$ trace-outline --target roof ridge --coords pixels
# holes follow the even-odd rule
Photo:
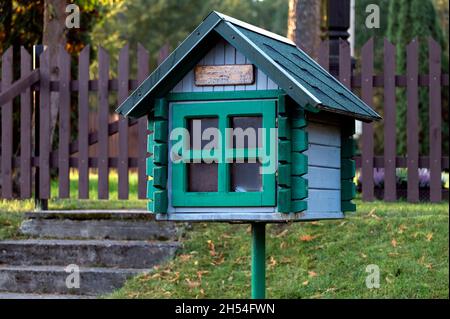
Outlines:
[[[240,20],[216,11],[212,11],[211,13],[215,13],[218,16],[223,20],[239,26],[246,29],[269,37],[275,40],[286,43],[293,46],[297,45],[291,40],[286,37],[283,36],[273,32],[263,29],[259,27]]]

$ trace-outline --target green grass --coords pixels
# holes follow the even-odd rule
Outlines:
[[[358,212],[347,215],[346,220],[302,223],[286,225],[268,225],[267,230],[267,298],[448,298],[449,272],[449,214],[448,203],[432,204],[385,203],[381,202],[365,203],[357,200]],[[196,223],[188,233],[183,248],[174,260],[154,269],[150,274],[140,276],[128,281],[125,287],[107,297],[123,298],[249,298],[250,288],[250,229],[248,225],[232,225],[225,223]],[[130,200],[117,200],[117,175],[113,172],[110,177],[110,200],[96,200],[97,180],[95,174],[90,176],[90,200],[77,200],[77,179],[75,175],[71,176],[71,199],[49,201],[49,209],[108,209],[145,208],[145,201],[136,199],[137,179],[136,174],[130,174]],[[0,239],[22,238],[18,230],[24,212],[33,210],[33,201],[2,200],[0,204]],[[369,289],[365,287],[366,267],[369,263],[378,265],[381,272],[380,289]],[[57,195],[57,182],[52,184],[52,194]]]
[[[288,224],[267,226],[267,298],[448,298],[449,272],[449,219],[448,204],[366,203],[358,202],[358,212],[347,215],[346,220]],[[248,225],[232,225],[224,223],[199,223],[193,225],[193,230],[189,231],[183,249],[174,260],[154,269],[151,273],[129,280],[125,286],[108,297],[113,298],[248,298],[250,293],[250,229]],[[377,264],[381,272],[379,289],[369,289],[365,287],[366,267],[370,264]]]
[[[91,171],[89,179],[89,200],[78,200],[78,177],[76,172],[71,172],[70,179],[70,199],[52,199],[48,201],[49,210],[68,209],[146,209],[146,201],[137,199],[137,189],[138,179],[136,173],[129,173],[130,194],[128,200],[118,200],[118,176],[115,171],[111,171],[109,176],[110,198],[107,200],[97,200],[97,194],[98,176]],[[23,212],[34,211],[34,199],[27,200],[0,200],[0,240],[9,239],[22,238],[18,229],[23,219]],[[52,181],[51,190],[52,198],[56,198],[58,194],[58,180]]]

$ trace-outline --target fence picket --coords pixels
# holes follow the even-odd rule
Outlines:
[[[129,182],[128,171],[128,156],[129,158],[128,142],[129,136],[128,131],[129,119],[122,116],[119,119],[119,135],[118,174],[118,199],[128,199]],[[129,73],[129,46],[128,44],[120,50],[119,55],[118,78],[119,82],[118,95],[118,104],[122,103],[128,97]]]
[[[390,202],[395,201],[397,196],[396,192],[396,112],[395,75],[396,66],[395,46],[386,39],[384,39],[384,178],[384,200]]]
[[[138,153],[138,199],[145,199],[146,197],[147,177],[146,173],[147,141],[147,117],[143,117],[138,120],[138,147],[137,151]],[[137,60],[139,67],[137,76],[139,84],[148,76],[149,70],[149,53],[139,42],[137,50]]]
[[[441,155],[442,151],[441,146],[442,139],[441,126],[441,88],[440,84],[441,72],[441,49],[438,43],[434,39],[428,38],[429,56],[429,122],[430,164],[430,202],[439,202],[442,200],[441,169]]]
[[[40,54],[39,59],[40,80],[39,103],[39,199],[50,199],[50,157],[51,143],[50,138],[51,134],[50,107],[50,53],[48,48]]]
[[[31,99],[31,92],[29,88],[20,94],[20,199],[31,198],[31,157],[32,146],[31,137],[32,139],[31,130],[32,126]],[[31,56],[23,46],[21,46],[20,56],[21,60],[21,68],[20,73],[21,79],[31,73]]]
[[[413,39],[410,44],[407,45],[407,102],[407,198],[408,202],[419,202],[419,180],[418,175],[419,143],[418,136],[419,128],[418,105],[418,43],[417,39]]]
[[[98,199],[109,199],[109,168],[108,137],[109,139],[108,131],[108,127],[105,123],[109,123],[108,85],[109,75],[109,55],[104,48],[100,47],[98,53],[99,66],[98,73],[98,80],[99,84],[98,93],[98,149]]]
[[[1,137],[1,193],[2,197],[8,199],[12,198],[13,193],[12,166],[13,140],[13,104],[11,100],[1,106],[1,124],[2,122]],[[1,76],[2,91],[6,91],[11,85],[13,78],[13,48],[9,47],[4,53],[2,57],[2,78]]]
[[[70,198],[69,158],[70,132],[70,116],[71,112],[70,107],[70,96],[71,98],[70,88],[71,72],[70,67],[71,65],[70,56],[67,52],[64,47],[60,47],[58,54],[59,80],[59,137],[58,160],[58,172],[59,198]]]
[[[1,100],[1,129],[0,198],[14,198],[14,170],[18,171],[20,198],[29,198],[32,194],[32,173],[35,166],[39,177],[36,189],[40,199],[50,198],[50,169],[58,169],[59,185],[58,198],[70,197],[69,167],[78,167],[78,198],[83,199],[89,198],[89,168],[98,168],[98,198],[105,199],[109,198],[109,168],[117,168],[119,176],[119,199],[126,199],[130,196],[128,171],[137,167],[138,175],[138,198],[145,199],[147,179],[145,166],[147,154],[146,141],[149,133],[146,117],[134,120],[112,118],[108,100],[112,91],[118,91],[118,104],[127,98],[129,90],[137,87],[149,74],[149,53],[140,43],[137,50],[138,68],[137,79],[129,79],[129,45],[120,50],[118,69],[118,78],[109,78],[109,55],[103,48],[98,49],[99,73],[98,79],[89,80],[90,49],[87,45],[78,56],[78,79],[70,80],[70,56],[66,53],[58,57],[59,81],[50,81],[49,52],[45,51],[40,57],[40,70],[35,70],[36,76],[31,76],[31,56],[22,46],[20,54],[20,79],[13,83],[12,47],[2,55],[2,76],[0,80]],[[384,201],[396,201],[398,194],[396,187],[396,167],[408,168],[408,201],[416,203],[419,199],[419,181],[418,168],[430,168],[430,201],[441,202],[443,194],[448,197],[448,190],[441,188],[441,170],[449,168],[449,157],[442,154],[442,122],[441,118],[442,102],[441,92],[448,87],[449,74],[442,74],[441,56],[442,52],[438,43],[430,38],[428,42],[429,74],[419,74],[418,63],[418,44],[416,39],[407,46],[407,73],[396,75],[396,47],[385,39],[384,48],[383,73],[374,75],[373,39],[369,40],[362,48],[362,63],[361,74],[352,75],[349,45],[344,41],[339,42],[339,79],[346,87],[354,89],[361,88],[363,100],[371,106],[375,87],[383,88],[384,126],[384,154],[374,156],[374,130],[372,124],[363,124],[361,156],[355,156],[356,166],[362,169],[363,200],[373,200],[375,193],[373,178],[373,168],[384,168]],[[407,154],[396,155],[396,88],[406,88],[407,105]],[[419,155],[419,135],[418,90],[427,86],[429,93],[429,154]],[[60,92],[59,133],[58,149],[51,150],[50,92]],[[14,104],[11,98],[20,93],[20,129],[18,158],[14,157],[13,126]],[[32,94],[34,90],[39,94],[39,106],[40,119],[36,133],[38,149],[32,154],[33,139],[32,130],[33,125]],[[78,123],[77,138],[71,143],[71,92],[78,92]],[[329,69],[329,52],[328,41],[323,41],[319,49],[318,61],[325,69]],[[89,92],[96,92],[98,101],[98,114],[90,125],[88,120],[94,112],[89,112]],[[159,51],[158,58],[159,63],[170,53],[167,44]],[[96,157],[88,154],[94,147],[97,151]],[[130,142],[134,137],[137,132],[137,143]],[[69,157],[77,153],[79,158]],[[131,128],[136,124],[137,131]]]
[[[89,117],[89,61],[90,53],[90,45],[84,47],[79,56],[78,63],[78,176],[78,185],[79,191],[78,195],[80,199],[89,199],[89,121],[87,120]]]
[[[373,164],[374,150],[374,136],[373,123],[363,123],[362,128],[362,189],[363,195],[362,193],[363,200],[370,201],[374,200]],[[362,48],[361,54],[362,58],[361,74],[362,80],[362,98],[368,105],[372,105],[373,99],[373,38],[371,38]]]

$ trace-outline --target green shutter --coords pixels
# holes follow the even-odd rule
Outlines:
[[[291,165],[289,164],[279,164],[278,169],[278,185],[288,187],[292,186],[291,185]]]
[[[289,140],[291,137],[291,130],[289,121],[288,117],[278,117],[278,138],[283,140],[285,139]]]
[[[291,182],[290,178],[291,172],[291,165],[289,164],[291,161],[291,131],[290,120],[287,115],[286,100],[286,95],[281,95],[278,100],[278,115],[277,119],[278,141],[278,165],[277,208],[278,212],[285,213],[289,213],[291,210]]]
[[[152,117],[149,116],[148,127],[150,131],[147,142],[147,150],[151,156],[147,158],[147,175],[152,178],[147,184],[148,209],[154,213],[167,213],[167,173],[168,151],[167,145],[168,141],[168,123],[167,121],[168,107],[166,99],[157,99],[155,102],[154,113]]]
[[[292,189],[291,196],[292,194],[291,211],[294,212],[301,212],[307,210],[308,185],[308,181],[303,177],[308,171],[308,160],[307,155],[303,153],[308,149],[308,135],[306,131],[307,121],[304,110],[298,107],[298,105],[293,105],[292,109],[294,110],[292,115],[291,124],[292,129],[291,133],[292,139],[291,166],[291,181]]]

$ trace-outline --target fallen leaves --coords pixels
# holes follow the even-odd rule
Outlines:
[[[428,233],[426,236],[426,240],[429,241],[431,241],[433,237],[433,233]]]
[[[318,276],[318,274],[316,272],[312,271],[308,271],[309,278],[310,276],[311,278],[314,277]]]
[[[212,265],[216,266],[222,264],[224,261],[224,255],[221,253],[215,257],[212,262]]]
[[[395,238],[391,240],[391,244],[394,248],[398,246],[396,245],[398,244]]]
[[[208,240],[207,242],[209,251],[211,256],[215,256],[216,255],[215,246],[213,242],[211,241],[213,240]]]
[[[309,234],[300,236],[299,240],[300,238],[300,242],[301,241],[309,242],[316,238],[318,236],[307,235]]]
[[[180,272],[175,272],[175,276],[167,281],[172,283],[174,282],[178,282],[180,277]]]
[[[269,269],[270,269],[274,268],[277,264],[277,262],[273,256],[270,256],[268,265]]]
[[[375,214],[376,209],[374,207],[368,214],[367,216],[373,218],[377,220],[381,220],[381,218]]]
[[[202,280],[202,276],[205,274],[207,274],[210,272],[208,271],[205,270],[201,271],[197,271],[197,276],[200,281]]]
[[[429,263],[425,262],[425,256],[423,256],[418,260],[418,264],[423,266],[428,269],[431,270],[433,267],[432,263]]]
[[[192,258],[192,255],[186,254],[182,254],[177,257],[183,262],[185,262]]]
[[[402,224],[399,226],[398,233],[401,234],[408,228],[404,225]]]
[[[274,236],[276,237],[274,238],[280,238],[285,236],[286,234],[287,236],[288,230],[289,229],[286,229],[284,230],[278,234]]]
[[[186,278],[185,281],[186,281],[189,288],[191,289],[199,287],[201,283],[200,282],[200,281],[191,280],[188,278]]]

